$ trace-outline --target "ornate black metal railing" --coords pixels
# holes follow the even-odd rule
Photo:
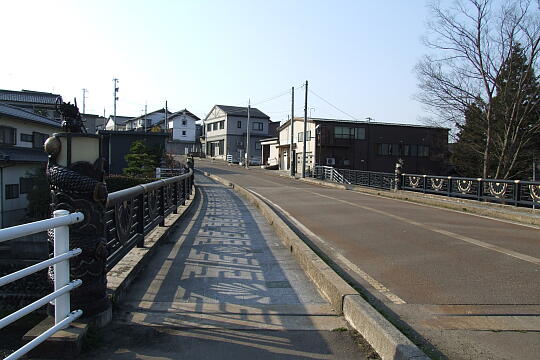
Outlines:
[[[493,202],[524,207],[540,207],[540,182],[516,180],[508,180],[439,176],[412,174],[401,174],[399,187],[404,190],[468,199]],[[314,177],[323,180],[356,185],[387,189],[393,189],[395,185],[395,174],[334,168],[326,166],[315,166]]]
[[[183,205],[192,193],[193,181],[193,169],[186,173],[178,176],[172,177],[114,192],[108,195],[105,217],[105,230],[108,253],[106,268],[107,273],[115,265],[135,246],[144,247],[144,237],[158,225],[163,226],[165,218],[172,213],[177,213],[178,206]]]
[[[511,205],[531,207],[540,205],[540,182],[525,181],[519,180],[510,180],[438,176],[411,174],[402,174],[402,189],[414,191],[476,200],[493,202]]]

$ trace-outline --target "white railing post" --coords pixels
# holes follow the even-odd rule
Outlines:
[[[59,256],[69,251],[69,226],[61,226],[54,228],[54,257]],[[65,260],[54,265],[54,290],[56,291],[69,283],[70,273],[69,260]],[[55,324],[57,324],[64,320],[70,313],[70,292],[62,295],[55,299]],[[65,210],[57,210],[53,212],[54,218],[69,215],[69,211]]]

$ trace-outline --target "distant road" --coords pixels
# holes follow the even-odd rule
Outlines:
[[[265,200],[283,215],[287,216],[295,226],[362,286],[370,291],[391,316],[393,312],[401,320],[406,321],[421,338],[452,359],[484,358],[497,359],[538,359],[540,352],[540,232],[538,227],[518,225],[503,221],[349,191],[322,187],[279,176],[274,172],[253,168],[247,169],[207,160],[196,160],[196,167],[227,179],[250,190]]]

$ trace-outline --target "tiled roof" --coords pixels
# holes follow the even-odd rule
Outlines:
[[[61,124],[57,121],[53,120],[49,118],[38,115],[29,111],[24,110],[20,108],[0,103],[0,115],[3,115],[16,118],[30,121],[60,128]]]
[[[214,105],[219,108],[227,114],[233,116],[247,117],[247,107],[230,106],[224,105]],[[265,118],[269,119],[269,116],[265,114],[261,111],[256,108],[250,108],[250,117],[257,118]]]
[[[0,147],[0,160],[6,161],[23,162],[29,162],[33,163],[38,162],[47,162],[48,157],[46,153],[43,149],[38,149],[15,147]]]
[[[57,99],[61,95],[49,93],[25,90],[20,91],[6,90],[0,90],[0,101],[19,102],[33,103],[40,104],[47,104],[54,105]]]

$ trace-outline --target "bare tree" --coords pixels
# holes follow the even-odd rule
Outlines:
[[[480,107],[484,122],[483,176],[487,178],[490,161],[490,153],[493,146],[494,99],[502,89],[496,85],[503,69],[508,62],[516,45],[519,43],[527,57],[529,66],[533,69],[537,66],[539,46],[540,27],[537,7],[531,5],[533,0],[516,0],[509,2],[496,2],[492,0],[461,0],[453,2],[452,6],[443,9],[439,0],[430,4],[431,20],[428,24],[428,34],[425,38],[425,44],[432,50],[432,54],[426,56],[415,66],[419,82],[420,92],[417,97],[433,113],[438,124],[453,127],[464,122],[467,110],[473,105]],[[503,152],[509,149],[508,143],[513,131],[507,131],[506,140],[502,139],[502,145],[498,146]],[[520,100],[519,95],[513,102],[516,106]],[[498,157],[508,162],[506,155]],[[516,111],[515,117],[520,117]]]

